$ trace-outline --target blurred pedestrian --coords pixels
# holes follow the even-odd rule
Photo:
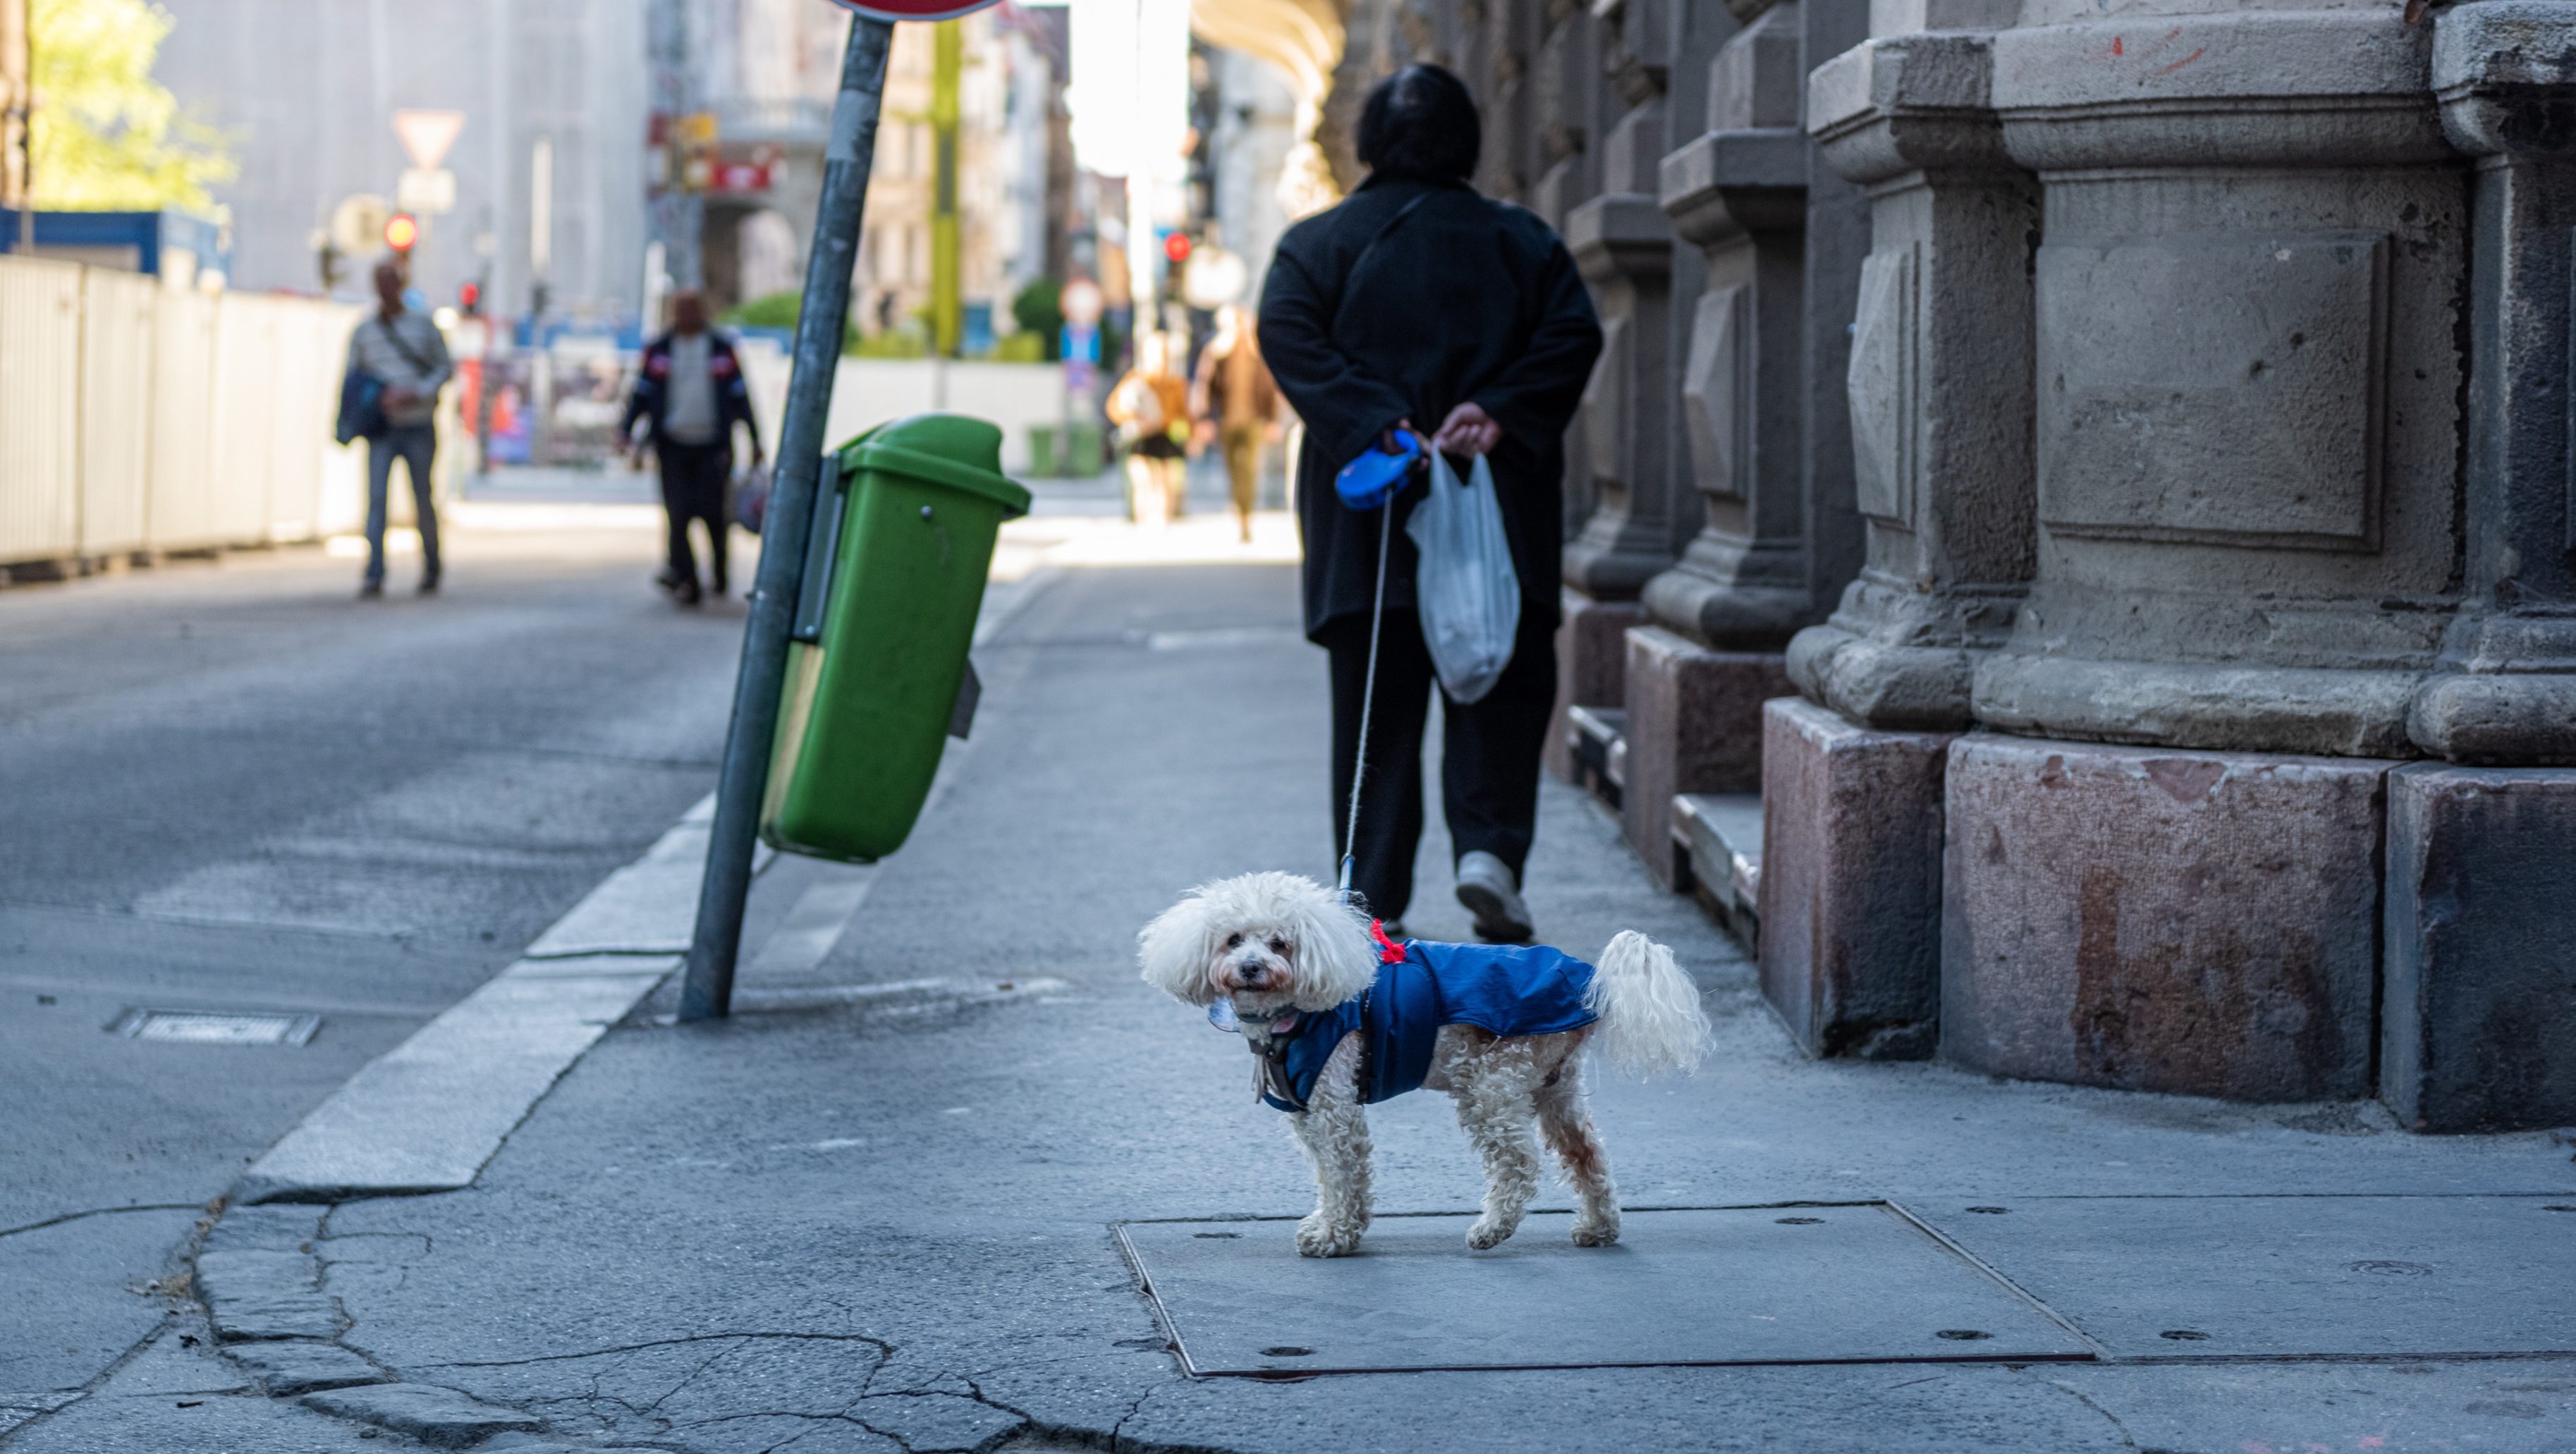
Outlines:
[[[390,259],[378,263],[371,276],[380,307],[352,332],[349,372],[368,376],[376,384],[380,426],[368,435],[369,507],[366,529],[369,551],[360,597],[381,597],[385,567],[385,538],[391,470],[398,459],[403,463],[413,498],[423,560],[418,592],[426,596],[439,589],[441,561],[434,497],[435,415],[439,391],[454,372],[442,334],[430,318],[405,306],[406,279],[401,265]]]
[[[668,526],[667,563],[655,581],[681,605],[698,605],[702,595],[688,528],[693,520],[702,523],[709,540],[711,591],[721,597],[729,591],[728,488],[734,469],[734,428],[738,423],[748,436],[749,461],[756,466],[764,456],[739,358],[729,340],[711,330],[704,294],[687,288],[671,295],[671,328],[648,343],[620,427],[620,437],[632,440],[638,420],[645,424],[645,441],[631,445],[633,462],[641,468],[645,443],[654,449]]]
[[[1129,519],[1161,525],[1183,514],[1185,442],[1189,437],[1189,385],[1171,366],[1168,341],[1163,335],[1148,333],[1137,337],[1135,366],[1114,386],[1105,409],[1127,451]]]
[[[1259,344],[1281,391],[1308,430],[1298,463],[1305,631],[1329,653],[1334,723],[1334,807],[1338,845],[1357,767],[1382,519],[1341,504],[1333,480],[1347,463],[1425,420],[1437,426],[1429,442],[1453,457],[1487,456],[1520,590],[1519,633],[1508,669],[1477,703],[1443,705],[1442,800],[1455,858],[1457,895],[1486,939],[1521,940],[1533,932],[1520,884],[1535,826],[1540,755],[1555,696],[1564,436],[1603,343],[1593,306],[1563,242],[1533,213],[1481,197],[1470,184],[1480,149],[1479,117],[1465,84],[1438,66],[1413,65],[1378,85],[1367,97],[1355,141],[1369,175],[1346,202],[1294,225],[1278,243],[1259,312]],[[1422,740],[1435,673],[1414,612],[1415,550],[1404,525],[1425,492],[1414,483],[1393,499],[1384,620],[1365,758],[1352,885],[1390,922],[1407,910],[1423,813]]]
[[[1278,432],[1279,397],[1276,384],[1259,354],[1253,312],[1242,304],[1229,304],[1220,312],[1217,334],[1203,353],[1192,388],[1192,407],[1198,422],[1197,443],[1217,442],[1228,476],[1243,543],[1250,543],[1265,446]]]

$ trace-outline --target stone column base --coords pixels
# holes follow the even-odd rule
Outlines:
[[[1763,710],[1763,859],[1759,912],[1761,988],[1795,1039],[1810,1055],[1892,1059],[1921,1059],[1934,1053],[1940,1005],[1940,937],[1944,773],[1951,734],[1874,731],[1799,698],[1770,701]]]
[[[1942,1054],[1968,1067],[2017,1077],[2264,1101],[2354,1097],[2370,1092],[2383,783],[2393,763],[2367,760],[2135,748],[1971,734],[1952,743],[1947,771],[1942,927]]]
[[[1565,781],[1581,783],[1583,776],[1569,743],[1567,713],[1574,706],[1622,708],[1625,697],[1625,632],[1648,619],[1643,606],[1633,601],[1603,603],[1569,589],[1561,594],[1561,623],[1554,637],[1558,666],[1557,693],[1543,758],[1548,770]]]
[[[2417,763],[2389,773],[2380,1096],[2403,1123],[2418,1131],[2524,1130],[2576,1123],[2576,871],[2576,769],[2472,768]]]
[[[1685,881],[1673,838],[1675,794],[1752,792],[1761,784],[1761,704],[1790,691],[1782,654],[1711,651],[1665,628],[1635,627],[1626,634],[1623,814],[1628,837],[1661,887],[1672,890]]]

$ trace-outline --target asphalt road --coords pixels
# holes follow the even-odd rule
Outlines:
[[[100,1378],[167,1315],[147,1286],[168,1273],[202,1206],[348,1075],[480,983],[609,872],[637,855],[712,786],[743,613],[739,601],[677,611],[649,586],[659,531],[642,511],[483,508],[483,517],[525,528],[452,528],[445,593],[411,597],[409,562],[397,559],[384,601],[353,600],[358,564],[308,547],[0,593],[0,1108],[0,1431]],[[108,1032],[135,1008],[315,1013],[321,1027],[303,1047],[155,1043]]]

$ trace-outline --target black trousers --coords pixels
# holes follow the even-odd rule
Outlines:
[[[698,579],[688,528],[691,521],[703,521],[711,543],[711,587],[721,595],[728,587],[728,526],[726,496],[732,468],[732,450],[730,440],[700,445],[657,442],[659,477],[668,523],[668,568],[675,581],[694,582]]]
[[[1443,699],[1442,805],[1454,852],[1490,851],[1520,875],[1533,841],[1542,753],[1557,687],[1553,632],[1524,629],[1507,670],[1486,697],[1468,706]],[[1417,848],[1424,823],[1423,740],[1436,676],[1416,615],[1391,609],[1384,620],[1362,789],[1352,885],[1379,918],[1397,919],[1409,908]],[[1333,722],[1333,798],[1336,856],[1348,831],[1347,817],[1367,675],[1368,619],[1361,615],[1331,621],[1322,636],[1330,661]]]

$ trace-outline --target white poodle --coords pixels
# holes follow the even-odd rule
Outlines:
[[[1631,930],[1614,937],[1596,967],[1543,947],[1394,942],[1332,891],[1301,876],[1270,871],[1197,887],[1139,933],[1143,978],[1242,1034],[1256,1056],[1255,1091],[1283,1111],[1319,1182],[1319,1207],[1298,1225],[1297,1248],[1308,1257],[1354,1253],[1371,1217],[1370,1139],[1363,1106],[1421,1086],[1447,1090],[1487,1173],[1483,1213],[1466,1235],[1470,1249],[1490,1249],[1514,1234],[1538,1186],[1538,1156],[1529,1131],[1534,1119],[1559,1158],[1579,1204],[1571,1237],[1585,1247],[1611,1244],[1619,1234],[1619,1208],[1607,1161],[1585,1109],[1577,1051],[1596,1036],[1613,1063],[1634,1074],[1696,1068],[1710,1030],[1695,987],[1666,948]]]

